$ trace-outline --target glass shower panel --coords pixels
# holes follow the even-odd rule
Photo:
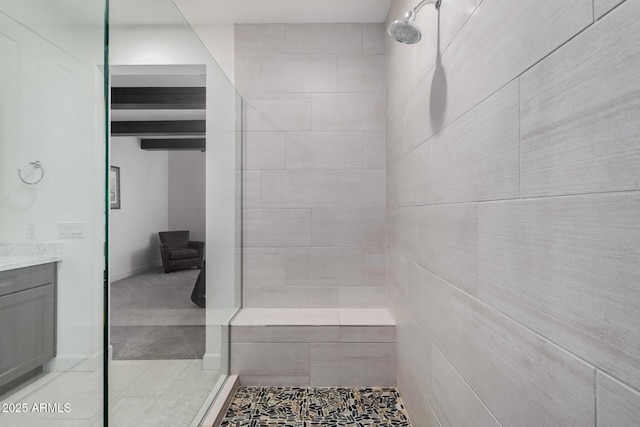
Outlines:
[[[103,287],[105,228],[104,184],[105,140],[103,67],[105,2],[101,0],[79,2],[72,0],[0,0],[0,426],[102,426],[103,392]]]
[[[111,275],[110,332],[113,360],[110,364],[110,421],[112,425],[153,417],[160,425],[198,425],[227,377],[229,364],[228,323],[239,307],[241,248],[240,194],[242,125],[241,100],[235,89],[195,32],[170,0],[110,0],[110,64],[111,86],[124,93],[139,87],[153,97],[162,92],[205,89],[206,106],[178,106],[164,99],[151,106],[142,101],[131,108],[113,104],[110,143],[111,165],[120,168],[122,206],[110,212],[110,269]],[[158,231],[189,230],[191,239],[205,242],[206,308],[199,308],[189,300],[199,271],[186,269],[164,274],[160,266]],[[138,304],[119,297],[118,292],[136,292],[143,289],[145,280],[164,286],[167,281],[177,284],[165,293],[175,295],[173,303],[160,291]],[[202,351],[194,355],[170,357],[168,349],[180,347],[180,340],[200,327],[203,332]],[[145,343],[127,341],[125,335],[136,330],[145,339],[172,330],[178,331],[155,347],[151,344],[137,353],[133,348]],[[147,204],[158,203],[157,209],[133,223],[140,198]],[[137,269],[127,267],[142,252],[150,261]],[[183,143],[194,145],[203,137],[206,149],[185,150]],[[150,145],[166,144],[162,150],[141,150]],[[131,237],[147,227],[140,237]],[[195,121],[205,125],[204,131]],[[139,250],[126,249],[137,245]]]

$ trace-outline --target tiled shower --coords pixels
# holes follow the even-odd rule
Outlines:
[[[387,305],[397,321],[397,384],[414,425],[487,426],[633,426],[640,421],[640,302],[638,290],[640,247],[638,172],[640,126],[638,121],[640,80],[639,2],[594,0],[518,2],[444,0],[439,13],[426,6],[417,17],[424,36],[421,43],[408,48],[387,37]],[[414,5],[409,1],[394,1],[387,20],[397,19]]]
[[[638,101],[640,56],[637,19],[640,9],[633,1],[560,1],[526,2],[444,0],[439,12],[426,6],[416,18],[424,36],[420,44],[406,47],[385,36],[383,26],[354,24],[236,25],[236,85],[247,101],[246,192],[245,307],[280,309],[386,307],[396,323],[396,382],[414,426],[509,425],[635,426],[640,419],[638,269],[640,235],[638,227]],[[399,18],[416,4],[394,0],[386,22]],[[382,152],[378,141],[385,139],[387,148]],[[382,258],[386,265],[384,275],[379,271]],[[378,279],[385,277],[384,294]]]

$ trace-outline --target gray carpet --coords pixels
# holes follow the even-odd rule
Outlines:
[[[197,277],[200,271],[195,269],[177,271],[166,274],[160,268],[111,283],[111,343],[113,347],[113,358],[117,360],[150,360],[201,359],[205,349],[205,311],[192,303],[190,296]]]

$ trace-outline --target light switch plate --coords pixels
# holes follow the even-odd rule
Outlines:
[[[84,222],[59,222],[58,225],[58,238],[85,238],[84,231]]]

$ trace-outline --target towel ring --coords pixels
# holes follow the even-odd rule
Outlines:
[[[40,174],[41,174],[39,178],[33,182],[30,182],[24,179],[22,175],[21,169],[18,169],[18,175],[21,181],[26,184],[29,185],[34,185],[40,182],[44,177],[44,173],[45,175],[44,169],[41,164],[40,161],[36,161],[28,163],[36,170],[40,170]]]

